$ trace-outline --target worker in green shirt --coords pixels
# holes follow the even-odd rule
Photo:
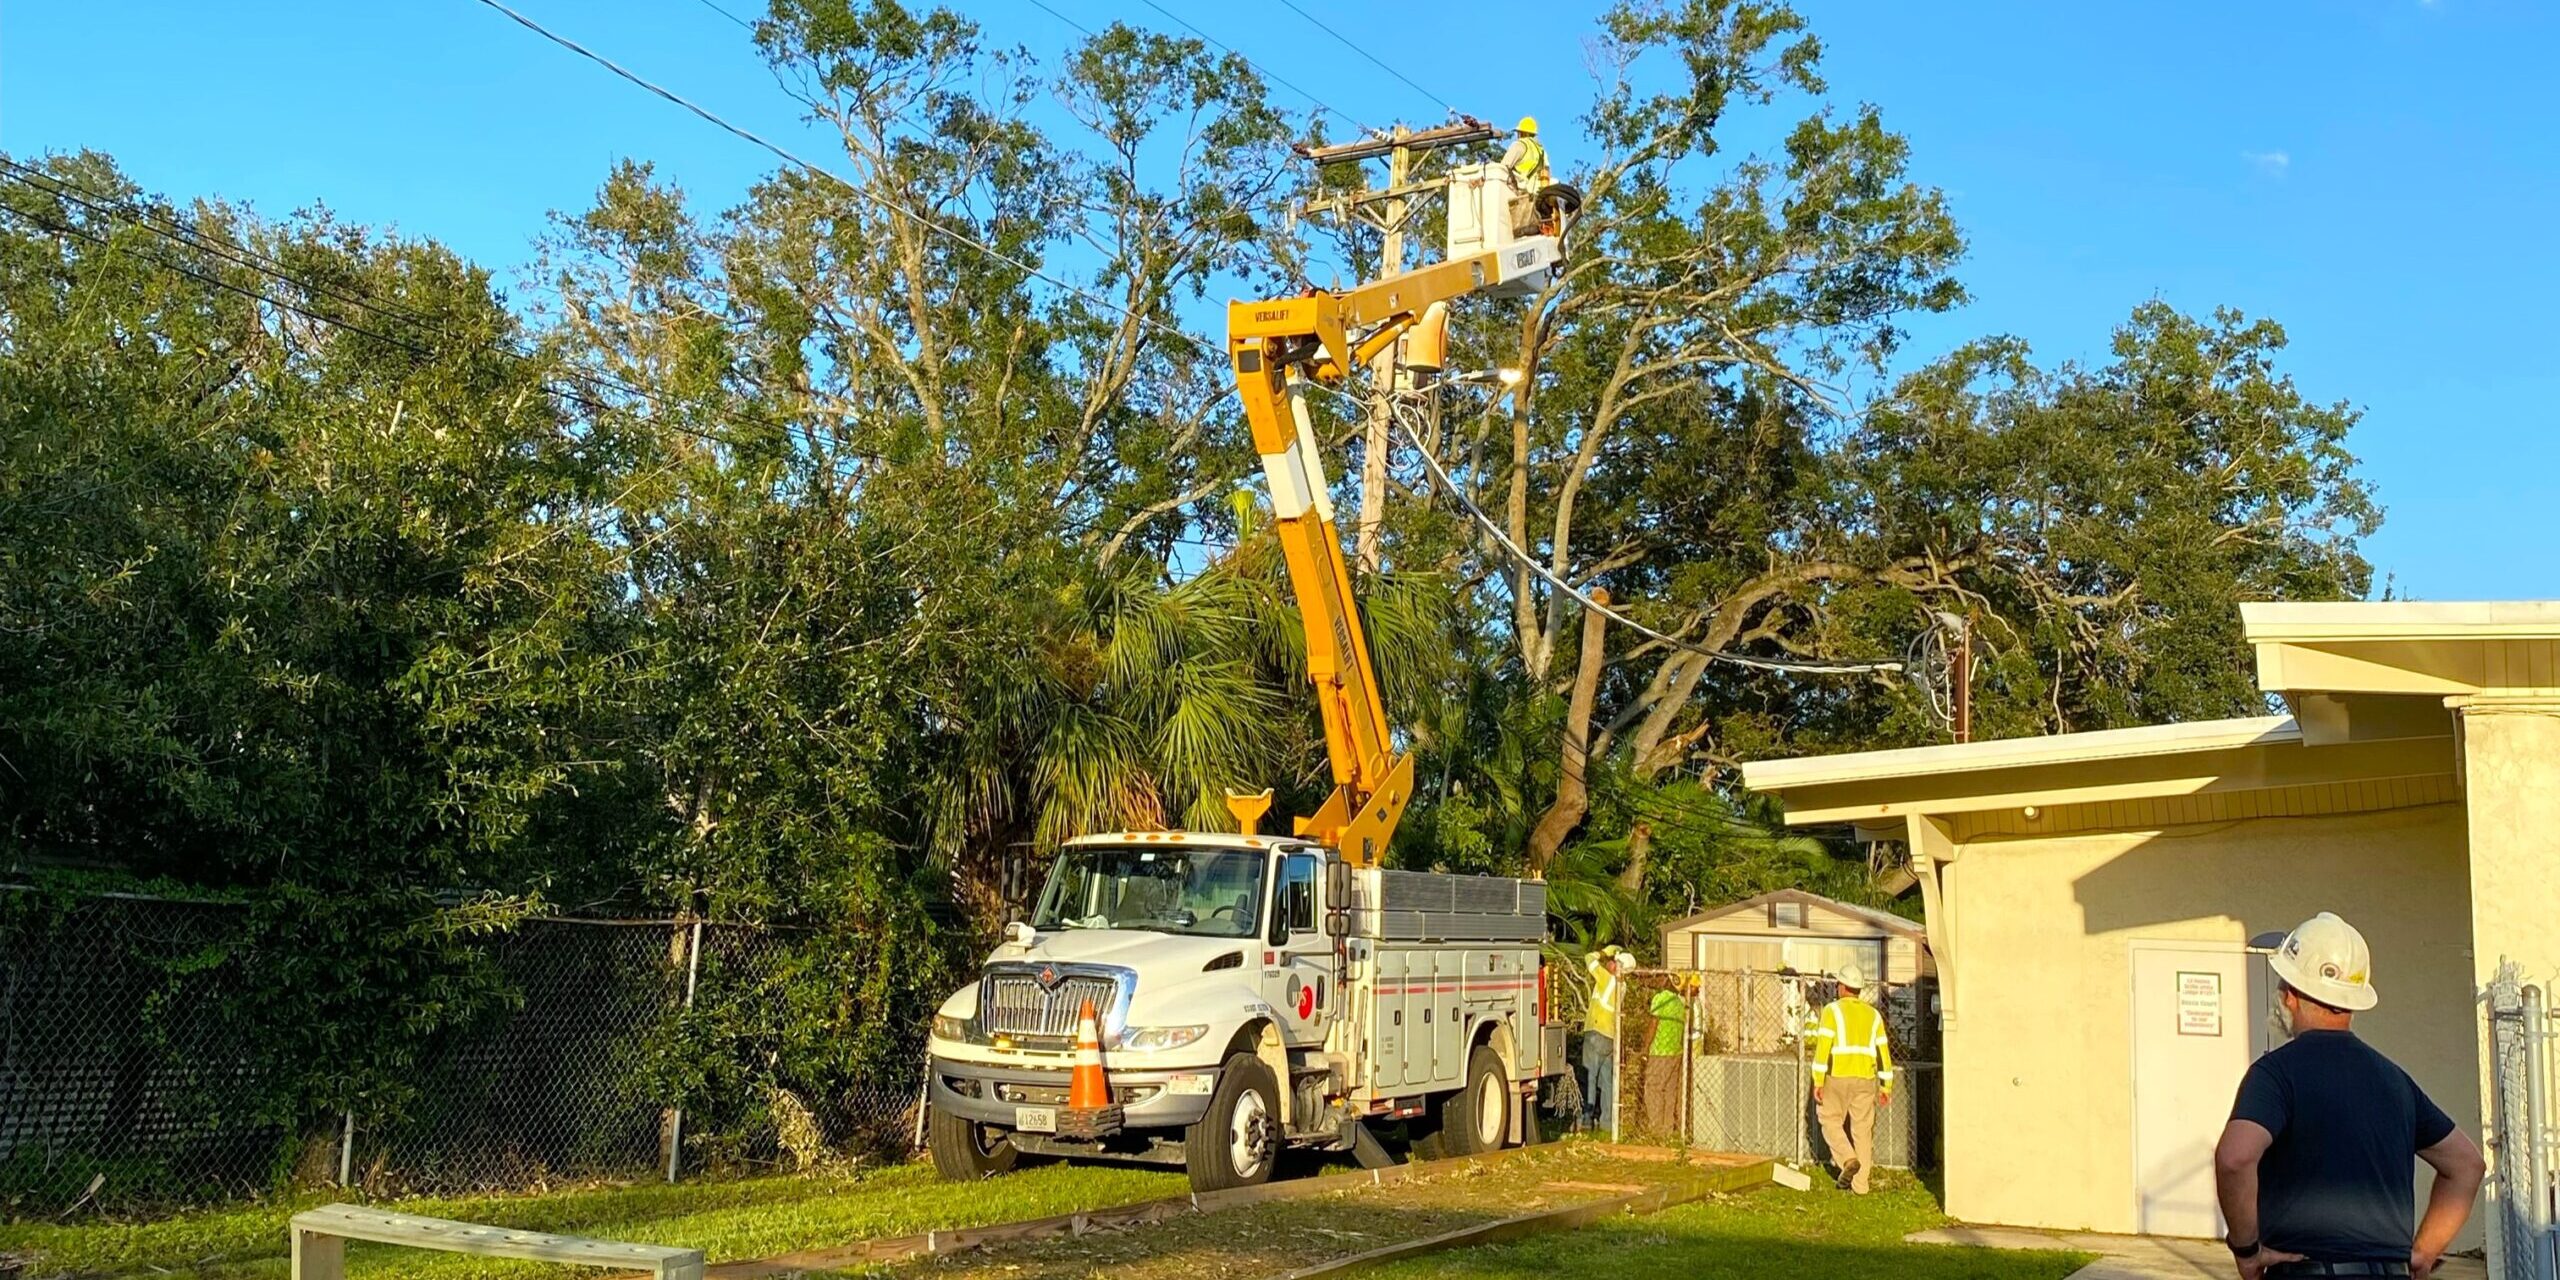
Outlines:
[[[1696,973],[1675,974],[1670,985],[1652,992],[1646,1008],[1655,1020],[1643,1080],[1645,1128],[1657,1134],[1675,1134],[1679,1127],[1679,1095],[1685,1077],[1683,1055],[1687,1044],[1689,1020],[1689,994],[1697,988]]]

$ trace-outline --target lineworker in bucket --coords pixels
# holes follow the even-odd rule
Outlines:
[[[1502,158],[1502,165],[1512,176],[1515,190],[1524,195],[1533,195],[1554,181],[1546,151],[1539,139],[1539,126],[1535,116],[1523,116],[1518,123],[1515,139],[1506,150]]]
[[[1519,121],[1515,138],[1503,155],[1501,164],[1512,185],[1510,205],[1514,234],[1555,234],[1561,229],[1561,211],[1550,206],[1556,202],[1540,198],[1555,185],[1547,152],[1538,138],[1539,126],[1535,116],[1523,116]]]

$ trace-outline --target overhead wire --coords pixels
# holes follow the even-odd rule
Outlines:
[[[1376,133],[1380,129],[1340,109],[1266,68],[1247,55],[1225,44],[1156,0],[1142,0],[1147,6],[1171,20],[1212,46],[1242,60],[1261,76],[1294,92],[1319,108],[1340,116],[1365,132]]]
[[[1428,99],[1437,103],[1453,116],[1462,114],[1446,96],[1434,93],[1309,12],[1292,0],[1280,0],[1283,5],[1331,37]]]
[[[637,399],[658,412],[657,425],[704,442],[738,450],[745,447],[736,439],[673,419],[678,410],[668,399],[620,377],[556,364],[521,343],[500,335],[476,341],[454,333],[440,321],[395,300],[377,298],[360,289],[344,290],[294,271],[271,256],[206,231],[182,216],[153,210],[0,155],[0,175],[78,205],[103,218],[144,231],[178,247],[193,250],[275,282],[429,332],[442,341],[497,355],[537,369],[543,383],[592,415],[608,412],[608,407],[584,392],[612,391]],[[247,290],[155,255],[155,263],[205,283],[323,324],[331,325],[400,348],[421,361],[435,358],[436,352],[410,341],[255,290]],[[790,432],[795,424],[773,416],[730,408],[717,416],[736,422]],[[867,461],[884,460],[877,452],[845,447],[842,454]],[[58,234],[68,232],[100,244],[99,238],[30,218]]]
[[[1593,611],[1658,643],[1715,661],[1759,670],[1806,675],[1851,675],[1901,672],[1906,668],[1898,661],[1834,661],[1767,658],[1712,648],[1654,629],[1624,614],[1541,565],[1522,548],[1456,484],[1410,421],[1400,414],[1394,420],[1418,454],[1434,481],[1515,564]]]
[[[599,66],[626,81],[690,113],[717,128],[766,151],[810,175],[832,182],[851,194],[912,223],[920,229],[975,250],[990,259],[1060,289],[1091,304],[1119,314],[1141,327],[1185,344],[1204,356],[1220,356],[1217,346],[1172,324],[1144,315],[1030,263],[980,239],[917,212],[896,201],[862,187],[772,141],[556,32],[499,0],[477,0],[544,39]]]
[[[755,28],[755,23],[740,16],[713,0],[697,0],[698,3],[739,26],[752,32]]]
[[[1096,34],[1087,26],[1041,0],[1028,0],[1031,4],[1066,25],[1089,37]]]
[[[374,318],[400,320],[448,342],[462,341],[439,322],[396,301],[369,297],[362,290],[340,291],[300,273],[250,247],[225,240],[178,215],[153,211],[0,155],[0,176],[75,204],[104,219],[145,232],[170,245],[198,251],[253,275],[355,308]],[[393,329],[371,327],[265,290],[254,289],[159,254],[145,254],[152,265],[238,297],[382,343],[423,362],[436,358],[437,350],[402,337]],[[71,236],[104,248],[110,243],[103,236],[2,203],[0,209],[53,234]],[[1089,519],[1066,518],[1061,525],[1073,532],[1111,532],[1139,509],[1102,512]],[[655,394],[615,377],[564,370],[555,377],[591,379],[638,398],[665,412],[666,406]],[[519,362],[534,363],[542,357],[497,338],[470,345]],[[742,447],[729,437],[662,418],[659,424],[680,434],[732,448]],[[1141,537],[1213,551],[1229,551],[1237,544],[1181,535]],[[604,408],[567,388],[556,388],[592,413]],[[733,412],[728,417],[753,419],[754,425],[784,427],[780,420]],[[851,455],[876,462],[880,455],[847,449]]]

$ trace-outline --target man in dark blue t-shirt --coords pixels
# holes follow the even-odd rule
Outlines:
[[[2426,1277],[2467,1219],[2485,1168],[2478,1149],[2401,1069],[2350,1031],[2352,1016],[2375,1005],[2368,949],[2359,932],[2326,911],[2292,931],[2271,958],[2293,1039],[2260,1058],[2246,1073],[2216,1153],[2218,1193],[2241,1277],[2341,1276]],[[2437,1172],[2423,1219],[2417,1225],[2412,1173],[2421,1159]]]

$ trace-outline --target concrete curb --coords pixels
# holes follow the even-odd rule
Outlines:
[[[1723,1192],[1740,1190],[1770,1182],[1771,1162],[1763,1161],[1750,1165],[1718,1169],[1688,1185],[1658,1187],[1628,1195],[1475,1225],[1418,1240],[1385,1246],[1361,1254],[1281,1273],[1272,1280],[1310,1280],[1351,1274],[1383,1264],[1458,1248],[1487,1245],[1589,1225],[1620,1214],[1646,1215]]]
[[[1668,1148],[1609,1143],[1545,1142],[1478,1155],[1401,1164],[1381,1169],[1357,1170],[1208,1193],[1196,1193],[1017,1222],[948,1229],[713,1265],[706,1270],[707,1280],[759,1280],[797,1276],[806,1272],[883,1265],[993,1245],[1119,1229],[1176,1217],[1370,1187],[1384,1187],[1461,1168],[1505,1161],[1540,1152],[1557,1154],[1586,1149],[1617,1158],[1653,1162],[1680,1160],[1683,1155]],[[1728,1188],[1716,1180],[1728,1175],[1742,1175],[1736,1187],[1766,1182],[1768,1162],[1754,1158],[1749,1163],[1706,1166],[1715,1177],[1697,1196]],[[1600,1217],[1626,1209],[1625,1202],[1656,1194],[1651,1192],[1601,1203]],[[1717,1161],[1715,1154],[1696,1153],[1696,1160]],[[1470,1230],[1505,1227],[1510,1219]],[[1637,1211],[1652,1212],[1677,1200]],[[635,1275],[614,1280],[645,1280]]]
[[[883,1238],[844,1246],[713,1265],[706,1273],[710,1280],[750,1280],[795,1276],[805,1272],[885,1264],[999,1244],[1122,1228],[1198,1212],[1208,1212],[1374,1186],[1390,1186],[1439,1172],[1517,1158],[1533,1152],[1558,1152],[1570,1149],[1561,1144],[1537,1144],[1490,1153],[1266,1183],[1260,1186],[1178,1196],[1017,1222],[930,1231],[921,1234]],[[1590,1144],[1614,1156],[1621,1151],[1611,1144]]]

